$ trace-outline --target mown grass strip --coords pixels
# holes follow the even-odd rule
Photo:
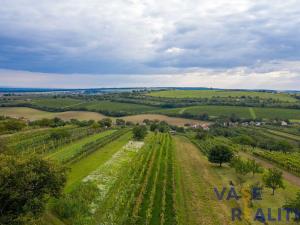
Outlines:
[[[127,133],[126,133],[120,137],[116,140],[97,150],[86,157],[81,159],[81,160],[74,163],[70,165],[71,171],[68,176],[67,185],[66,183],[65,191],[67,192],[71,191],[74,186],[75,185],[80,182],[83,178],[95,170],[104,163],[115,153],[123,146],[132,138],[132,133],[131,132]]]

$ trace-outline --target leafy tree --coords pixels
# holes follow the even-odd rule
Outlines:
[[[166,121],[162,121],[160,122],[159,122],[158,126],[158,130],[162,133],[168,132],[169,131],[169,127],[168,123],[164,122]]]
[[[199,131],[198,133],[197,131],[196,138],[196,139],[203,140],[205,140],[208,136],[207,132],[203,131]]]
[[[263,179],[263,183],[264,181],[265,186],[272,189],[272,195],[276,194],[275,193],[275,190],[279,188],[284,188],[282,176],[282,172],[279,170],[275,168],[271,168],[273,169],[268,169],[268,172],[264,174]]]
[[[232,166],[235,170],[237,174],[237,177],[239,181],[240,186],[242,187],[243,184],[246,180],[246,175],[251,172],[251,171],[250,167],[248,163],[244,161],[239,158],[237,158],[231,161],[231,168]]]
[[[141,140],[143,140],[147,134],[147,127],[143,125],[138,125],[140,126],[135,126],[133,130],[133,135],[134,139]]]
[[[261,173],[263,172],[263,168],[253,159],[252,160],[248,160],[247,163],[249,168],[252,173],[252,177],[253,176],[257,173]]]
[[[247,145],[254,146],[255,144],[255,142],[253,138],[247,135],[241,135],[232,139],[234,140],[234,141],[238,143],[243,145]]]
[[[150,126],[150,131],[154,131],[158,129],[158,124],[156,123],[152,123]]]
[[[225,163],[230,162],[233,157],[233,153],[228,146],[224,145],[216,145],[209,151],[208,160],[213,163],[218,163],[220,166],[221,167],[223,163]]]
[[[126,123],[125,120],[121,119],[116,119],[116,125],[121,126],[125,126]]]
[[[4,122],[4,124],[5,130],[10,131],[19,131],[23,129],[25,126],[26,128],[26,123],[23,121],[15,119],[10,119]]]
[[[112,120],[109,118],[105,118],[101,120],[100,119],[99,123],[101,127],[111,127],[112,125]]]
[[[133,126],[134,124],[134,123],[130,121],[126,121],[126,124],[124,125],[129,126]]]
[[[300,210],[300,192],[298,192],[295,199],[293,200],[291,199],[287,201],[283,207],[284,208],[289,209],[293,209],[295,214],[297,213],[299,214]],[[299,219],[299,215],[297,217],[297,221],[299,221],[300,217]]]
[[[286,152],[290,151],[293,147],[288,141],[284,140],[280,141],[277,143],[276,149],[280,151]]]
[[[53,131],[50,135],[50,138],[53,139],[58,140],[70,137],[71,135],[68,131],[64,130],[55,130],[57,131]]]
[[[0,155],[0,203],[1,201],[0,210],[0,224],[7,225],[28,225],[37,219],[43,212],[50,197],[59,197],[66,180],[66,169],[52,162],[37,157],[23,158],[4,155]]]

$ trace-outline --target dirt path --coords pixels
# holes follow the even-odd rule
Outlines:
[[[250,158],[248,159],[253,159],[262,165],[263,167],[268,168],[273,168],[275,167],[279,169],[283,172],[283,175],[284,179],[285,179],[292,184],[296,185],[296,186],[300,187],[300,177],[294,175],[286,171],[279,168],[275,165],[270,162],[267,161],[258,157],[254,156],[244,152],[239,152],[239,155],[243,157]]]

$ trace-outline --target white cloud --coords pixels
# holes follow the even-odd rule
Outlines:
[[[133,75],[129,74],[125,75],[110,75],[72,74],[55,74],[35,73],[23,71],[0,70],[0,86],[40,88],[100,88],[123,87],[180,87],[204,87],[242,89],[266,89],[289,90],[300,90],[299,86],[300,80],[300,75],[284,71],[257,73],[253,72],[249,73],[242,68],[236,68],[236,69],[220,71],[204,70],[181,74],[167,74]]]
[[[300,9],[298,0],[263,0],[259,1],[247,0],[165,0],[161,1],[153,0],[116,0],[112,1],[102,0],[45,0],[41,1],[31,0],[2,0],[0,10],[0,38],[6,38],[0,44],[0,68],[6,68],[39,71],[71,72],[118,73],[150,73],[154,71],[161,72],[171,67],[175,69],[186,68],[228,68],[240,66],[253,66],[258,62],[300,60],[299,48],[300,23],[299,19]]]

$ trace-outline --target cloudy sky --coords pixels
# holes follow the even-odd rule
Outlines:
[[[145,86],[201,86],[235,88],[300,89],[300,7],[299,0],[188,0],[48,0],[1,0],[0,15],[0,86],[25,87],[104,87]]]

